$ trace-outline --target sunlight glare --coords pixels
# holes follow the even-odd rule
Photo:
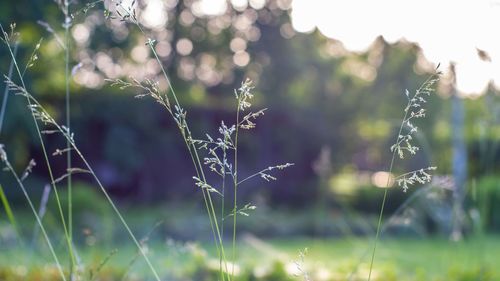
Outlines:
[[[193,4],[193,9],[200,12],[202,14],[208,16],[218,16],[222,15],[226,12],[227,8],[227,4],[226,0],[199,0]]]
[[[166,11],[165,10],[165,6],[162,0],[149,0],[146,7],[141,15],[144,25],[150,28],[160,28],[164,26],[168,20]]]

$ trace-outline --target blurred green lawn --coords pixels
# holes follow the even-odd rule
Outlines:
[[[380,242],[374,267],[376,280],[500,280],[500,269],[496,266],[500,261],[500,244],[497,235],[484,237],[468,238],[461,242],[452,242],[443,238],[416,239],[396,238],[384,239]],[[299,261],[299,251],[308,248],[304,261],[305,267],[313,280],[365,280],[367,271],[372,240],[359,238],[320,239],[302,238],[261,240],[253,236],[243,235],[240,240],[237,258],[240,262],[241,280],[302,280],[292,275],[298,271],[294,261]],[[218,270],[218,262],[215,258],[215,250],[210,244],[182,243],[169,240],[165,242],[155,241],[149,242],[147,248],[151,257],[160,273],[167,280],[216,280],[213,274]],[[41,249],[34,251],[17,247],[3,251],[0,255],[0,280],[58,280],[53,267],[48,267],[46,263],[50,258],[47,254],[40,255]],[[149,280],[147,268],[131,245],[116,245],[117,252],[113,255],[100,271],[96,280]],[[114,247],[87,247],[79,253],[83,261],[92,261],[83,272],[85,277],[90,277],[90,270],[96,271],[100,264],[113,251]]]

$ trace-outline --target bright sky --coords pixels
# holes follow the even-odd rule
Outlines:
[[[390,43],[403,39],[420,45],[427,60],[436,64],[441,63],[443,72],[447,70],[450,62],[456,63],[457,87],[463,94],[480,94],[485,90],[489,82],[493,81],[500,90],[500,0],[303,0],[277,0],[284,3],[292,1],[291,6],[292,25],[296,31],[306,33],[317,29],[326,36],[341,41],[349,51],[365,51],[380,34]],[[230,6],[259,9],[263,7],[268,0],[194,0],[194,9],[206,15],[222,15]],[[154,0],[149,0],[143,15],[146,24],[163,26],[167,19],[163,10],[165,5],[177,2],[173,0]],[[480,60],[477,49],[487,52],[491,61]]]
[[[441,62],[442,70],[446,70],[450,62],[456,62],[457,88],[465,94],[478,94],[485,90],[489,81],[493,80],[497,88],[500,88],[500,0],[341,0],[292,0],[292,22],[294,29],[300,32],[310,32],[316,28],[327,37],[333,38],[341,41],[347,49],[355,51],[362,51],[367,49],[377,36],[381,35],[388,41],[392,43],[402,38],[420,44],[426,58],[436,64]],[[486,51],[492,61],[484,61],[479,58],[477,49]]]

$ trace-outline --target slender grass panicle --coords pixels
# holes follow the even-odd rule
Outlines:
[[[306,268],[305,267],[305,259],[308,252],[308,248],[303,249],[305,250],[300,250],[299,253],[299,259],[294,261],[294,263],[298,272],[298,273],[295,274],[296,277],[300,277],[303,281],[312,281],[308,272]]]
[[[375,256],[381,228],[383,215],[388,193],[388,189],[394,181],[406,192],[410,186],[418,183],[421,184],[429,183],[432,178],[430,171],[437,169],[436,167],[432,166],[401,174],[393,179],[392,175],[393,170],[397,154],[400,159],[405,159],[405,155],[414,155],[419,151],[419,147],[413,143],[413,135],[418,131],[418,127],[412,122],[416,119],[424,118],[426,114],[425,104],[427,103],[426,97],[430,96],[434,91],[434,86],[439,80],[441,73],[438,65],[436,69],[436,73],[432,75],[411,95],[409,91],[405,89],[405,95],[408,101],[404,109],[404,116],[400,125],[396,140],[390,148],[392,155],[390,163],[386,186],[380,209],[374,244],[372,252],[368,277],[368,281],[370,281],[372,273]]]
[[[426,110],[424,107],[426,102],[426,97],[430,95],[434,91],[433,86],[440,78],[432,76],[417,90],[413,96],[411,96],[409,91],[405,89],[405,95],[408,100],[408,102],[404,110],[405,115],[402,122],[401,128],[396,141],[390,148],[391,152],[396,152],[400,159],[404,159],[406,151],[412,155],[415,155],[419,149],[419,147],[413,144],[413,135],[418,131],[418,127],[413,122],[414,120],[426,117]]]
[[[127,82],[120,79],[107,80],[113,85],[123,89],[131,87],[137,88],[143,91],[137,97],[150,96],[164,107],[173,119],[179,130],[194,165],[195,173],[193,177],[196,186],[201,189],[213,236],[220,263],[220,280],[225,281],[234,280],[235,276],[234,272],[235,266],[229,266],[223,239],[224,227],[224,220],[229,216],[233,216],[232,235],[232,259],[234,264],[236,257],[236,223],[238,214],[248,215],[248,211],[256,208],[249,203],[242,208],[238,208],[238,188],[240,184],[254,177],[259,176],[268,181],[277,179],[266,172],[276,169],[283,169],[294,165],[289,163],[266,168],[240,181],[238,179],[238,145],[239,129],[250,129],[255,128],[255,119],[264,114],[265,109],[249,113],[242,117],[241,113],[250,108],[253,95],[252,91],[254,87],[251,80],[246,79],[234,93],[237,101],[236,122],[228,128],[222,120],[219,129],[220,137],[215,139],[206,133],[207,140],[201,140],[194,138],[187,120],[187,112],[182,106],[161,61],[158,56],[154,47],[158,40],[149,37],[138,20],[135,4],[135,0],[127,4],[120,0],[115,0],[113,10],[105,10],[109,19],[118,19],[123,22],[134,24],[147,39],[145,45],[149,47],[157,62],[168,85],[168,91],[163,93],[159,90],[157,81],[147,79],[141,82],[131,77],[132,82]],[[226,176],[232,178],[234,198],[232,204],[232,209],[229,215],[225,213],[226,208],[225,204]],[[204,166],[208,166],[209,170],[221,176],[221,182],[219,187],[215,184],[208,184]],[[220,214],[217,215],[215,203],[212,194],[216,195],[221,197]],[[201,150],[207,150],[209,155],[202,159],[200,156]],[[228,155],[229,151],[233,154],[231,164]]]
[[[423,184],[430,183],[432,179],[432,175],[429,172],[437,169],[437,167],[432,166],[430,167],[424,168],[402,174],[396,177],[395,180],[398,186],[403,188],[403,191],[406,192],[410,186],[418,183],[419,184]]]
[[[245,80],[235,92],[237,114],[235,124],[229,126],[222,120],[218,129],[219,137],[212,137],[209,133],[205,134],[205,139],[193,139],[187,120],[187,111],[181,107],[177,100],[172,109],[168,96],[160,91],[157,82],[147,78],[143,82],[131,77],[130,82],[119,79],[108,79],[111,85],[121,89],[134,88],[141,91],[136,97],[141,98],[149,96],[163,106],[172,118],[180,131],[195,166],[196,174],[193,178],[197,187],[201,189],[214,235],[215,243],[220,261],[221,280],[233,280],[235,266],[230,266],[225,254],[223,237],[224,229],[224,221],[230,217],[233,217],[232,238],[233,265],[235,263],[236,247],[236,227],[237,215],[249,216],[249,212],[256,209],[255,205],[247,203],[242,207],[238,207],[237,192],[239,185],[255,177],[260,177],[266,181],[277,180],[275,176],[269,173],[275,170],[283,170],[294,165],[293,163],[286,163],[268,167],[254,173],[238,181],[238,140],[239,128],[249,130],[256,127],[255,119],[265,114],[266,109],[250,112],[241,117],[241,113],[251,107],[252,91],[254,87],[250,79]],[[234,193],[232,208],[229,213],[226,213],[226,177],[232,178]],[[204,172],[204,165],[210,171],[221,177],[221,182],[217,184],[209,183]],[[220,216],[215,213],[216,208],[212,194],[220,196]],[[200,153],[206,153],[205,157],[201,158]],[[229,158],[229,152],[233,152],[233,157]],[[171,89],[172,94],[176,92]],[[229,266],[232,272],[228,271]]]

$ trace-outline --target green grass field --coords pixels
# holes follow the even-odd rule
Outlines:
[[[248,235],[241,237],[238,253],[239,266],[236,271],[241,275],[240,280],[300,280],[304,277],[293,276],[298,273],[296,261],[307,271],[312,280],[366,280],[371,241],[363,238],[316,239],[302,238],[288,239],[264,240]],[[500,247],[499,238],[495,236],[488,236],[481,239],[468,238],[461,242],[452,242],[440,238],[420,239],[384,239],[379,245],[374,268],[374,280],[500,280],[500,270],[496,266],[500,261]],[[166,280],[215,280],[219,264],[213,246],[169,241],[162,243],[157,241],[148,243],[149,254],[158,270]],[[150,280],[148,270],[132,246],[116,245],[117,251],[113,253],[113,248],[98,247],[87,247],[80,253],[81,259],[88,262],[82,271],[84,280]],[[2,250],[0,257],[0,280],[10,281],[19,280],[58,280],[57,273],[51,265],[48,254],[41,254],[43,248],[34,251],[17,248]],[[299,251],[308,248],[303,264],[299,260]],[[102,261],[109,259],[100,269]]]

